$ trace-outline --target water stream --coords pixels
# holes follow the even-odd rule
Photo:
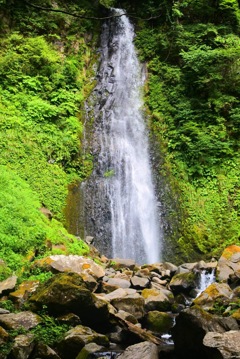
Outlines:
[[[86,196],[85,200],[87,204],[86,211],[88,218],[88,234],[95,236],[98,248],[103,249],[105,254],[112,257],[131,258],[140,263],[153,263],[160,260],[161,242],[161,232],[159,224],[159,219],[152,175],[146,126],[142,110],[142,90],[144,79],[143,73],[134,48],[134,29],[128,18],[124,15],[113,19],[104,24],[101,40],[101,63],[97,74],[98,82],[93,94],[92,101],[94,105],[94,121],[93,150],[95,165],[92,177],[85,187]],[[119,9],[114,9],[115,15],[120,15],[123,11]],[[88,112],[91,113],[91,107]]]

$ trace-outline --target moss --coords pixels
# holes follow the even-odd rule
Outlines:
[[[222,254],[222,257],[228,260],[230,260],[233,254],[238,253],[236,252],[240,252],[240,246],[234,245],[230,246],[229,246],[225,249],[224,250]]]
[[[167,313],[156,311],[152,311],[148,312],[145,318],[146,322],[146,328],[150,330],[157,333],[164,334],[162,333],[167,333],[173,325],[174,323],[174,321],[172,317]]]

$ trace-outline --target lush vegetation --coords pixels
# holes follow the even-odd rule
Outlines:
[[[23,276],[29,275],[29,260],[37,256],[47,255],[48,253],[57,254],[65,253],[82,254],[87,253],[88,248],[84,243],[68,233],[61,223],[53,219],[50,222],[40,211],[40,203],[37,195],[24,180],[23,180],[14,172],[8,169],[4,166],[0,166],[0,258],[4,260],[4,265],[0,265],[0,278],[3,278],[25,265]],[[35,274],[34,279],[38,279],[38,273],[31,273]]]
[[[0,220],[0,256],[8,263],[2,270],[5,274],[16,269],[21,260],[34,251],[43,254],[47,252],[46,242],[49,238],[52,244],[64,243],[70,253],[80,253],[79,242],[67,234],[61,223],[69,184],[86,178],[92,170],[91,156],[82,149],[83,128],[82,115],[84,101],[94,85],[93,76],[93,64],[97,62],[96,50],[101,22],[89,19],[106,15],[106,7],[117,6],[125,8],[129,14],[133,14],[137,32],[136,43],[141,61],[147,62],[148,78],[146,86],[146,104],[151,132],[161,183],[166,188],[160,198],[165,204],[168,223],[168,246],[172,251],[167,259],[176,260],[176,250],[180,259],[191,260],[195,257],[217,255],[225,245],[238,242],[240,227],[238,216],[240,203],[239,190],[239,149],[240,119],[239,104],[240,86],[239,63],[240,54],[239,23],[240,15],[238,2],[234,0],[207,1],[203,0],[184,0],[172,2],[151,0],[125,1],[104,0],[93,2],[72,0],[67,3],[61,0],[57,2],[34,0],[35,5],[62,9],[79,17],[58,12],[42,11],[30,6],[23,0],[0,1],[0,35],[1,39],[0,58],[0,166],[1,177]],[[38,211],[43,205],[53,213],[54,219],[50,222]],[[151,17],[147,22],[141,19]]]
[[[85,178],[91,171],[91,159],[89,154],[82,155],[81,139],[83,130],[81,110],[84,98],[91,87],[86,82],[87,74],[91,72],[91,51],[94,41],[92,34],[84,41],[84,35],[92,24],[87,20],[76,19],[63,14],[42,12],[27,6],[24,1],[0,2],[1,17],[0,24],[1,47],[0,52],[0,180],[0,258],[4,260],[5,265],[1,266],[1,277],[4,277],[23,264],[24,258],[30,259],[33,253],[40,255],[46,254],[49,249],[45,244],[50,241],[54,253],[61,253],[56,245],[61,244],[66,253],[82,254],[88,250],[86,246],[68,233],[58,220],[63,220],[63,214],[69,184],[76,180]],[[38,211],[42,206],[47,207],[55,218],[49,221]],[[72,12],[80,9],[73,0],[67,9]],[[49,6],[50,2],[35,2],[35,4]],[[87,13],[89,7],[83,2]],[[80,12],[84,13],[84,6]]]
[[[146,100],[150,115],[150,123],[156,147],[164,157],[160,167],[160,174],[166,177],[167,186],[171,186],[171,201],[176,203],[169,210],[169,217],[178,229],[174,228],[173,249],[178,241],[180,257],[188,259],[204,255],[209,257],[218,254],[225,245],[239,242],[240,224],[238,219],[239,209],[239,143],[240,127],[239,106],[240,84],[239,64],[240,54],[239,24],[240,14],[238,1],[221,0],[217,3],[210,1],[191,1],[185,0],[172,3],[148,1],[140,9],[147,10],[160,17],[147,23],[139,23],[139,29],[136,41],[141,59],[148,62],[149,79],[146,90]],[[166,203],[170,200],[165,197]]]

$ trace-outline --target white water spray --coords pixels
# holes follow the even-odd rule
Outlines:
[[[215,271],[213,268],[210,272],[205,270],[202,270],[200,273],[200,277],[198,291],[198,296],[211,284],[215,281]]]
[[[100,146],[98,153],[98,163],[95,171],[102,180],[95,180],[96,194],[99,202],[105,198],[109,204],[110,229],[112,257],[131,258],[140,263],[153,263],[160,260],[161,234],[159,226],[159,220],[150,163],[147,133],[142,110],[142,91],[143,81],[140,66],[133,43],[134,35],[133,27],[126,16],[117,17],[109,24],[105,24],[102,36],[101,47],[102,56],[100,68],[98,74],[99,82],[97,86],[98,96],[101,94],[95,114],[99,118],[95,136]],[[123,11],[119,9],[114,9],[115,15],[120,15]]]

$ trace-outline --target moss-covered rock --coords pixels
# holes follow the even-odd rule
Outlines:
[[[98,325],[107,325],[109,316],[108,307],[108,302],[95,296],[87,289],[84,281],[81,276],[75,273],[60,273],[51,278],[46,282],[39,286],[36,291],[29,300],[30,304],[34,305],[37,309],[45,306],[48,308],[49,312],[55,315],[59,315],[71,312],[79,316],[83,323],[95,327]]]
[[[228,304],[233,293],[230,287],[225,283],[213,283],[205,289],[193,302],[195,305],[199,305],[200,306],[206,310],[208,310],[213,307],[217,302],[219,306]]]
[[[171,309],[171,305],[173,301],[173,294],[169,291],[163,288],[161,289],[163,290],[158,290],[153,288],[151,289],[147,289],[147,288],[142,291],[142,297],[144,298],[145,302],[145,310],[148,311],[155,311],[153,310],[162,311],[167,311]]]
[[[82,326],[83,325],[79,325],[67,332],[64,338],[60,344],[59,343],[58,349],[61,353],[61,357],[65,359],[75,359],[85,345],[91,343],[95,343],[102,346],[106,347],[110,344],[108,338],[104,335],[100,334],[96,332],[90,328]]]
[[[197,273],[191,272],[187,272],[185,273],[181,273],[174,275],[169,285],[172,291],[176,294],[181,293],[185,293],[189,294],[191,291],[192,290],[196,288],[198,284],[198,278]]]
[[[130,296],[121,298],[116,298],[111,301],[111,303],[116,309],[121,310],[122,310],[131,314],[136,318],[139,319],[143,317],[144,315],[144,300],[142,297],[134,295]]]
[[[172,328],[174,324],[174,320],[173,316],[169,314],[164,312],[155,311],[151,311],[146,314],[145,319],[145,327],[153,332],[159,333],[161,334],[166,333]]]

